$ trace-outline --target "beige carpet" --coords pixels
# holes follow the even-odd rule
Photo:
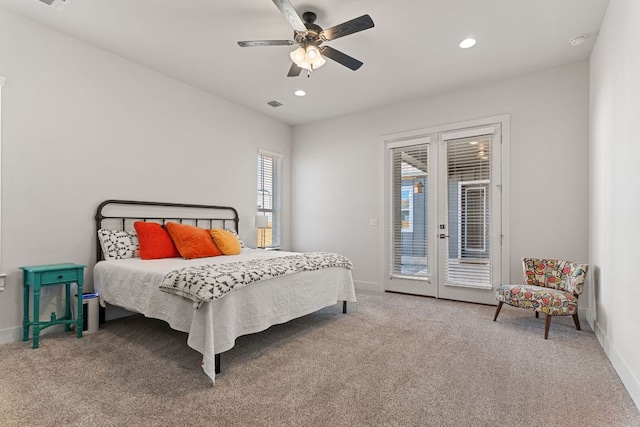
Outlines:
[[[71,333],[57,333],[42,337],[40,349],[32,350],[28,341],[0,346],[0,426],[452,426],[640,426],[640,415],[591,331],[575,331],[571,318],[553,319],[549,339],[543,340],[544,319],[535,319],[532,312],[505,306],[497,322],[492,322],[494,307],[403,295],[358,292],[359,303],[351,304],[347,315],[343,315],[340,304],[255,335],[240,338],[234,348],[222,356],[222,370],[213,388],[199,366],[200,355],[186,346],[186,334],[173,331],[165,323],[136,316],[107,323],[98,332],[79,340]]]

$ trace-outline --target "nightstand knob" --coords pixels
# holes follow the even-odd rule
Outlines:
[[[62,279],[64,276],[63,275],[59,275],[58,278],[58,279]]]

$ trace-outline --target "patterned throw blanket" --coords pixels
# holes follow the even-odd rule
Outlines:
[[[232,290],[244,287],[257,281],[269,279],[299,272],[317,270],[330,267],[340,267],[352,270],[352,264],[349,259],[339,254],[324,252],[312,252],[267,259],[255,259],[222,264],[187,267],[169,272],[163,280],[160,286],[160,290],[181,296],[191,300],[199,307],[202,303],[211,301],[222,297]]]

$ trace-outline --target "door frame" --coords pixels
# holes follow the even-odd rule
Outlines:
[[[501,238],[502,242],[500,250],[501,264],[498,283],[508,283],[511,277],[510,248],[510,114],[504,114],[425,128],[382,135],[379,140],[379,169],[378,184],[379,192],[378,215],[380,219],[378,235],[381,246],[379,253],[378,272],[378,290],[385,291],[389,275],[389,262],[390,232],[389,228],[390,214],[388,207],[390,203],[390,190],[388,180],[387,150],[389,144],[395,143],[424,140],[428,138],[434,141],[434,134],[457,131],[463,131],[468,128],[476,128],[500,123],[501,133],[500,158],[502,194],[501,209]],[[430,224],[430,227],[437,227],[437,224]],[[436,290],[435,297],[439,297]]]
[[[496,194],[490,198],[491,220],[491,232],[489,238],[492,249],[490,263],[492,270],[499,273],[491,275],[491,284],[486,287],[482,287],[469,284],[450,282],[446,276],[446,267],[449,257],[448,250],[449,238],[439,240],[439,264],[441,280],[438,284],[438,297],[448,299],[486,304],[495,304],[495,290],[500,286],[502,278],[501,270],[494,267],[501,268],[503,260],[502,241],[502,175],[501,171],[502,153],[501,147],[502,135],[500,123],[496,123],[491,126],[485,126],[439,133],[438,137],[440,150],[439,175],[444,181],[439,189],[438,199],[439,219],[441,223],[448,223],[448,196],[448,163],[447,159],[449,143],[479,137],[483,135],[491,135],[492,142],[490,151],[492,159],[491,164],[499,167],[490,169],[491,173],[489,180],[491,189]],[[451,236],[453,232],[447,226],[446,233]]]
[[[437,194],[437,180],[432,171],[436,170],[438,161],[437,149],[432,148],[439,143],[430,136],[418,136],[416,137],[390,141],[386,141],[384,145],[385,168],[384,173],[385,214],[381,229],[385,229],[385,247],[386,255],[384,268],[387,272],[385,277],[391,280],[389,270],[390,242],[391,231],[389,227],[389,222],[392,216],[392,208],[390,200],[392,185],[391,167],[391,159],[388,155],[391,149],[400,147],[425,144],[429,146],[428,167],[427,194]],[[438,276],[439,270],[437,257],[438,243],[431,227],[428,228],[432,238],[428,240],[428,246],[427,250],[428,256],[429,274],[428,278],[412,279],[407,279],[403,277],[396,277],[393,292],[403,292],[426,296],[437,297]],[[433,218],[437,215],[436,204],[428,205],[428,217]],[[387,290],[386,282],[381,282],[383,289]],[[416,289],[415,282],[422,283]]]

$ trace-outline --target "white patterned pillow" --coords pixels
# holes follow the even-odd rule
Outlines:
[[[232,229],[226,228],[225,230],[230,232],[239,239],[238,240],[240,244],[241,248],[244,248],[245,246],[244,242],[240,239],[236,231]]]
[[[98,235],[105,261],[106,260],[125,259],[130,258],[139,257],[139,242],[136,232],[131,232],[114,230],[100,229],[98,231]]]

